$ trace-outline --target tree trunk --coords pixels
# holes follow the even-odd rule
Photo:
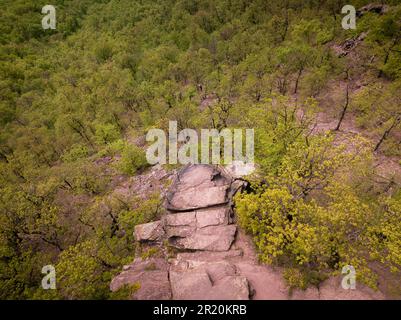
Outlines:
[[[398,115],[394,120],[391,126],[385,131],[377,144],[374,149],[375,152],[379,149],[382,143],[386,140],[388,136],[391,132],[401,121],[401,115]]]
[[[300,79],[303,71],[303,67],[301,67],[298,73],[298,75],[296,81],[294,90],[294,94],[297,94],[299,82]]]
[[[347,82],[346,93],[346,101],[341,113],[339,121],[335,129],[335,131],[337,131],[339,130],[341,125],[344,118],[349,105],[349,85]]]
[[[284,31],[281,36],[282,43],[284,41],[285,41],[286,36],[288,31],[289,25],[289,16],[288,12],[289,6],[289,1],[287,1],[286,4],[286,11],[285,20]]]
[[[392,44],[386,53],[386,56],[385,57],[383,66],[385,66],[387,63],[389,59],[390,55],[390,54],[392,50],[396,44],[397,43],[397,39],[394,39]],[[383,70],[381,69],[378,76],[380,79],[383,75]]]

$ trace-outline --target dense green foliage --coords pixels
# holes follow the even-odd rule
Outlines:
[[[259,170],[253,181],[253,190],[236,198],[240,224],[253,235],[263,262],[283,264],[299,275],[308,269],[318,280],[347,264],[353,264],[367,283],[375,285],[375,276],[368,263],[375,259],[397,271],[401,263],[401,198],[396,175],[383,186],[375,184],[374,156],[400,157],[401,97],[401,7],[396,0],[383,1],[391,6],[385,14],[368,13],[357,20],[357,30],[342,30],[341,9],[345,3],[361,7],[370,1],[314,0],[213,0],[53,0],[57,10],[57,30],[41,29],[41,2],[33,0],[4,0],[0,8],[0,299],[52,298],[99,299],[121,297],[109,293],[108,286],[113,275],[132,259],[136,250],[132,236],[133,226],[156,218],[160,210],[158,195],[151,194],[146,201],[135,198],[120,199],[113,192],[115,177],[137,174],[147,166],[142,148],[134,143],[153,127],[167,129],[169,120],[176,120],[180,128],[255,128],[256,157]],[[361,134],[339,142],[333,133],[310,134],[319,112],[335,115],[337,122],[341,110],[354,115]],[[332,46],[362,33],[368,34],[353,53],[339,58]],[[40,287],[42,265],[56,265],[58,290],[44,291]],[[345,82],[347,87],[347,104],[343,90]],[[352,101],[348,109],[348,90]]]

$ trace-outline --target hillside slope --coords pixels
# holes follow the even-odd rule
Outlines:
[[[135,242],[133,234],[136,225],[158,220],[165,212],[162,202],[178,164],[151,167],[145,158],[146,143],[144,136],[152,127],[168,131],[170,121],[177,121],[179,130],[253,128],[255,132],[255,159],[257,172],[248,178],[250,185],[234,198],[239,227],[253,240],[259,261],[282,269],[288,287],[305,289],[341,273],[342,266],[353,265],[357,271],[357,281],[373,288],[379,287],[389,297],[400,297],[399,273],[401,262],[401,107],[401,6],[398,0],[381,1],[380,9],[369,6],[369,1],[305,0],[218,0],[55,0],[57,29],[42,30],[41,2],[33,0],[4,0],[0,7],[0,299],[100,299],[127,298],[135,287],[111,292],[108,285],[123,267],[138,257],[152,255],[143,244]],[[356,30],[343,30],[341,9],[344,4],[352,4],[359,10]],[[55,266],[58,290],[43,290],[41,268],[48,265]]]

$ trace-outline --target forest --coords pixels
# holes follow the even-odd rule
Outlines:
[[[251,186],[234,198],[239,226],[252,237],[262,263],[284,267],[283,277],[290,288],[306,289],[341,271],[344,265],[354,265],[359,281],[374,289],[380,284],[388,297],[401,299],[401,2],[397,0],[380,0],[382,10],[359,10],[373,1],[365,0],[52,0],[57,12],[57,29],[42,29],[42,0],[1,0],[0,10],[0,299],[125,299],[133,288],[110,292],[110,280],[136,256],[152,255],[134,241],[133,232],[136,225],[155,220],[163,214],[162,197],[159,193],[123,196],[114,190],[127,179],[147,172],[145,135],[152,127],[168,131],[169,121],[177,121],[179,130],[254,128],[256,173],[248,177]],[[44,290],[41,286],[42,266],[54,265],[57,272],[57,290]],[[346,3],[357,8],[356,29],[343,30],[341,9]],[[175,166],[166,164],[164,169],[172,170]]]

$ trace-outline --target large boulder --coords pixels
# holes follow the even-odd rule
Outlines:
[[[248,300],[250,295],[248,281],[246,277],[237,275],[238,276],[231,276],[225,277],[216,283],[213,288],[213,293],[212,291],[208,299],[215,300]]]
[[[225,185],[223,186],[209,186],[207,187],[199,186],[179,192],[173,194],[168,204],[167,209],[173,211],[185,211],[209,207],[219,205],[226,204],[228,201],[227,193],[228,193],[230,185]]]
[[[229,222],[229,214],[230,210],[226,207],[214,207],[188,212],[180,212],[166,215],[163,219],[166,234],[172,244],[178,248],[187,249],[210,250],[228,250],[234,238],[235,230],[235,225],[227,228],[218,229],[207,229],[211,227],[226,226]]]
[[[231,177],[228,176],[221,171],[220,167],[212,165],[200,164],[194,165],[188,165],[179,171],[172,187],[172,189],[178,192],[199,186],[206,187],[220,186],[228,184],[231,182]]]
[[[166,215],[164,219],[165,219],[165,228],[167,237],[185,237],[191,235],[196,229],[196,212],[181,212],[183,213],[170,214]]]
[[[244,300],[249,299],[249,286],[246,278],[237,274],[235,266],[226,261],[208,262],[199,262],[195,264],[189,264],[184,261],[180,261],[171,267],[170,272],[170,280],[172,289],[173,299],[180,300],[196,299],[203,300]]]
[[[224,226],[211,226],[199,229],[198,228],[195,232],[184,238],[172,238],[170,242],[172,245],[180,249],[196,250],[217,251],[226,251],[230,249],[232,243],[233,243],[236,231],[236,225],[226,225]]]
[[[124,266],[123,271],[113,279],[110,286],[111,291],[116,291],[125,285],[139,285],[139,289],[133,293],[133,295],[129,298],[140,300],[166,300],[171,299],[171,290],[168,272],[169,266],[164,259],[158,258],[153,258],[144,261],[140,259],[135,260],[131,265]]]
[[[206,294],[212,291],[212,284],[206,272],[199,271],[199,272],[194,271],[192,272],[180,272],[170,271],[170,279],[172,291],[172,295],[173,299],[178,300],[201,300],[206,299]]]
[[[168,237],[186,237],[192,234],[198,229],[210,226],[227,225],[229,220],[229,212],[228,208],[224,207],[213,208],[201,209],[196,211],[182,212],[177,213],[169,214],[164,217],[164,223],[166,232]]]
[[[220,207],[216,208],[212,208],[200,210],[196,211],[196,224],[197,228],[203,228],[209,226],[213,226],[224,225],[228,224],[229,214],[229,209],[225,207]]]
[[[216,167],[208,165],[189,165],[179,172],[166,198],[166,208],[171,211],[186,211],[226,204],[229,200],[228,194],[232,181],[231,177],[227,175]]]
[[[242,256],[242,250],[230,250],[235,238],[237,228],[233,223],[231,202],[234,194],[244,185],[242,181],[233,179],[222,167],[207,165],[188,165],[177,174],[174,182],[167,193],[165,205],[168,212],[160,220],[136,226],[134,232],[136,240],[153,242],[168,239],[171,245],[186,252],[179,252],[175,259],[170,259],[168,264],[162,259],[152,259],[148,261],[137,260],[131,265],[124,267],[123,272],[113,279],[110,288],[114,291],[126,284],[139,284],[140,288],[133,295],[132,299],[205,299],[209,300],[224,299],[249,299],[250,293],[248,279],[239,273],[234,263],[228,261]]]

